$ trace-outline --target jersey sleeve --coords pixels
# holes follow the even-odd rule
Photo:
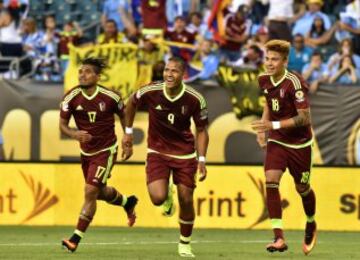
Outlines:
[[[121,118],[123,118],[125,115],[125,105],[123,100],[121,96],[121,95],[118,94],[119,98],[118,101],[116,101],[115,113]]]
[[[290,89],[290,98],[292,99],[296,109],[305,109],[309,108],[309,97],[308,95],[309,87],[308,85],[302,77],[297,76],[295,80],[293,81],[292,82],[292,86]]]
[[[258,80],[258,84],[261,90],[262,88],[262,90],[266,89],[266,75],[264,74],[260,74],[257,79]]]
[[[143,92],[142,89],[137,90],[133,95],[132,98],[132,102],[134,105],[138,107],[143,105],[146,94],[146,93]]]
[[[196,126],[196,128],[203,128],[207,126],[208,124],[208,111],[207,104],[206,100],[202,97],[199,99],[197,99],[197,105],[195,106],[195,110],[193,115],[193,119]]]
[[[72,114],[72,110],[70,105],[70,101],[66,101],[66,99],[63,99],[60,104],[60,117],[64,119],[69,120]]]

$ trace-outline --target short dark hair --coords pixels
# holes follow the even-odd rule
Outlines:
[[[175,62],[179,64],[180,64],[182,71],[185,71],[186,65],[185,61],[180,57],[176,56],[171,57],[168,61],[168,62],[173,61],[171,62]]]
[[[84,65],[90,65],[94,67],[94,70],[96,74],[101,74],[103,70],[103,69],[107,67],[107,65],[105,61],[105,59],[101,58],[97,58],[92,57],[84,59],[81,63]]]

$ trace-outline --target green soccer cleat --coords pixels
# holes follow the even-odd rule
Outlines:
[[[178,252],[181,257],[190,258],[195,258],[195,256],[192,252],[191,246],[192,245],[188,244],[179,243],[178,246]]]
[[[174,190],[174,186],[172,182],[169,183],[167,199],[165,201],[162,205],[163,211],[163,216],[170,217],[174,215],[175,211],[175,205],[173,199]]]

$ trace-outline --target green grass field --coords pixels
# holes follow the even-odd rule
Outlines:
[[[182,259],[177,254],[177,247],[178,231],[173,229],[127,228],[108,228],[94,227],[89,229],[76,253],[69,253],[62,249],[60,245],[61,239],[70,235],[73,229],[72,227],[36,227],[0,226],[0,259],[89,259],[93,260],[102,259]],[[193,240],[193,250],[198,259],[305,259],[301,250],[302,232],[294,231],[285,232],[290,250],[284,253],[267,253],[264,248],[265,244],[269,241],[272,236],[271,231],[255,231],[208,229],[199,229],[194,231]],[[318,243],[315,249],[307,259],[360,259],[360,233],[350,232],[319,232]]]

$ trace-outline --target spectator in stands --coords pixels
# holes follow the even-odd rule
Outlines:
[[[353,50],[353,47],[351,39],[344,39],[344,40],[340,42],[338,52],[333,54],[329,59],[328,62],[328,71],[333,75],[338,71],[341,63],[340,62],[344,57],[345,56],[350,55],[358,71],[360,71],[360,56],[355,54]]]
[[[3,144],[4,146],[3,136],[2,138],[1,129],[0,131],[0,161],[4,161],[5,159],[5,154]]]
[[[210,40],[204,39],[200,44],[198,50],[194,56],[191,62],[193,64],[198,65],[198,63],[200,68],[201,66],[201,71],[195,75],[195,76],[188,80],[188,81],[192,81],[196,79],[204,80],[208,80],[209,79],[217,73],[217,71],[219,64],[219,58],[218,56],[213,49],[214,49],[214,44],[212,40]]]
[[[302,34],[298,34],[294,36],[293,43],[290,50],[288,68],[295,71],[299,73],[301,73],[304,65],[310,61],[310,58],[312,54],[312,49],[304,45],[304,38]]]
[[[59,33],[56,27],[56,22],[53,16],[50,15],[45,17],[45,22],[44,20],[45,28],[45,32],[42,39],[40,53],[34,64],[35,68],[35,73],[34,78],[38,80],[45,81],[61,81],[61,73],[60,64],[56,54],[58,53],[57,49],[59,41]]]
[[[305,35],[305,45],[314,48],[328,44],[332,38],[332,37],[338,26],[337,22],[327,31],[325,28],[324,21],[322,17],[318,16],[316,16],[312,25],[311,30],[307,33]]]
[[[346,16],[353,20],[353,24],[345,23],[344,21],[340,21],[339,24],[339,28],[349,33],[351,38],[353,39],[354,52],[360,55],[360,0],[354,0],[349,2],[346,6],[344,16]]]
[[[0,52],[2,56],[6,56],[17,57],[22,55],[23,53],[22,40],[19,32],[16,26],[16,24],[14,18],[9,11],[5,10],[3,10],[0,14]]]
[[[352,58],[351,55],[345,55],[341,60],[339,69],[333,74],[331,76],[329,81],[330,83],[351,84],[355,84],[360,78],[360,73],[358,73],[355,63]]]
[[[137,31],[132,17],[131,10],[130,6],[127,0],[105,0],[103,8],[103,13],[101,17],[101,22],[103,27],[105,27],[106,21],[110,19],[114,20],[116,22],[118,30],[123,33],[126,29],[128,35],[132,37],[133,36],[137,34]]]
[[[167,27],[166,6],[166,0],[142,0],[141,3],[141,10],[143,22],[143,26],[142,33],[144,35],[156,34],[157,35],[162,35],[164,31],[165,31]]]
[[[136,27],[139,27],[142,22],[141,8],[141,4],[142,0],[132,0],[131,3],[131,11],[134,22]]]
[[[12,14],[13,15],[15,20],[18,22],[22,19],[25,19],[27,15],[29,7],[29,0],[3,0],[0,7],[1,9],[5,8],[9,10]]]
[[[263,52],[259,46],[255,45],[252,45],[244,52],[243,56],[238,61],[231,63],[231,65],[239,67],[248,69],[257,70],[262,69],[263,63]]]
[[[172,25],[175,21],[176,17],[180,16],[184,17],[188,17],[191,12],[195,10],[195,5],[198,0],[167,0],[166,7],[166,15],[168,20],[168,24]]]
[[[264,54],[265,52],[265,47],[264,47],[267,41],[269,41],[269,32],[266,26],[260,26],[253,37],[247,41],[246,48],[247,49],[252,45],[256,45],[261,49]]]
[[[262,0],[261,2],[264,4],[269,4],[269,9],[267,19],[268,23],[269,33],[270,39],[280,39],[290,41],[291,43],[292,37],[291,31],[289,23],[294,16],[293,5],[294,0]]]
[[[240,52],[241,48],[246,42],[249,36],[250,32],[251,25],[251,21],[248,17],[250,9],[248,5],[240,5],[237,10],[235,14],[231,13],[227,14],[225,18],[225,37],[226,43],[222,44],[220,48],[220,55],[222,60],[234,61],[238,60],[241,56]]]
[[[152,70],[152,82],[157,81],[163,81],[163,73],[165,66],[166,65],[164,61],[159,61],[153,65]]]
[[[324,63],[320,52],[316,51],[314,51],[311,57],[311,59],[310,63],[305,64],[302,71],[302,75],[305,80],[310,84],[310,93],[315,93],[318,88],[319,85],[328,81],[329,73],[327,69],[327,65]]]
[[[194,12],[190,14],[190,22],[187,28],[188,31],[194,33],[192,34],[197,34],[198,37],[197,40],[200,41],[203,39],[211,39],[212,35],[208,28],[207,24],[204,23],[203,18],[200,12]]]
[[[323,4],[323,0],[308,0],[306,1],[308,10],[301,18],[297,20],[293,29],[292,32],[293,35],[300,34],[305,35],[310,31],[315,18],[317,17],[321,17],[323,19],[324,23],[325,30],[329,30],[331,26],[331,22],[330,19],[327,14],[321,12],[321,8]]]
[[[165,32],[164,38],[169,41],[175,42],[192,45],[195,43],[195,37],[196,35],[190,32],[186,29],[186,22],[184,17],[180,16],[179,16],[175,18],[175,20],[174,27],[170,29]],[[172,54],[176,56],[179,56],[186,61],[190,61],[193,55],[193,53],[189,48],[181,47],[183,46],[176,47],[173,43],[171,50]]]
[[[115,21],[111,19],[109,20],[107,20],[104,26],[104,33],[101,33],[97,38],[97,44],[119,43],[123,43],[128,41],[127,40],[124,34],[124,33],[118,31],[117,25]]]
[[[144,64],[154,65],[155,64],[163,60],[164,53],[162,48],[158,48],[160,47],[154,42],[153,41],[155,37],[154,35],[147,35],[143,36],[142,42],[141,42],[138,54],[138,61]]]
[[[36,25],[36,21],[32,18],[30,17],[23,20],[22,29],[22,38],[23,48],[27,55],[28,55],[33,58],[38,58],[40,54],[42,51],[42,41],[44,36],[43,32],[38,30]]]
[[[58,57],[60,58],[62,75],[64,75],[64,73],[67,67],[69,59],[69,45],[71,44],[75,46],[78,44],[79,40],[83,35],[83,32],[81,28],[78,24],[77,22],[67,22],[63,27],[63,32],[62,30],[59,34],[59,38],[60,38],[58,46]]]

